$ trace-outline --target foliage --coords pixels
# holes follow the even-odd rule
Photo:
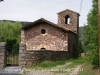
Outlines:
[[[89,11],[87,18],[88,16],[87,21],[87,25],[85,27],[85,47],[87,50],[89,54],[89,61],[91,61],[91,62],[95,69],[96,65],[97,67],[99,63],[98,62],[98,17],[97,19],[98,15],[98,13],[97,9],[98,11],[97,7],[98,3],[97,2],[99,1],[96,0],[91,1],[93,2],[92,8],[90,12]]]
[[[83,45],[84,39],[84,26],[80,26],[82,27],[79,27],[79,38],[81,41]]]
[[[17,39],[13,38],[7,38],[6,40],[7,46],[6,47],[8,56],[9,55],[14,55],[12,56],[18,55],[19,52],[18,47],[19,49],[18,45],[20,44],[17,43]]]
[[[7,38],[13,38],[17,39],[17,43],[21,42],[20,41],[21,31],[21,26],[22,26],[19,22],[15,22],[5,21],[0,21],[0,42],[6,42]]]
[[[18,22],[2,21],[0,21],[0,42],[6,42],[7,44],[6,49],[7,47],[7,54],[10,55],[18,55],[18,44],[20,43],[21,33],[21,24]]]
[[[84,50],[82,46],[81,40],[79,40],[78,45],[78,53],[80,54],[84,52]]]

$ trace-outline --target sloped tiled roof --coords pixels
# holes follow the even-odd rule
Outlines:
[[[66,31],[70,31],[70,29],[61,27],[62,26],[58,26],[58,25],[47,20],[43,18],[41,18],[29,24],[22,27],[22,29],[27,29],[29,27],[34,25],[35,24],[40,23],[44,23],[44,22],[56,27],[60,28]]]

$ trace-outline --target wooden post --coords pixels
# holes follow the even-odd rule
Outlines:
[[[100,0],[98,0],[98,36],[99,42],[98,40],[99,44],[99,70],[100,68]],[[99,72],[100,74],[100,69]]]

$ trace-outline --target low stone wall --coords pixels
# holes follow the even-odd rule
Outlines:
[[[40,62],[44,60],[63,60],[68,59],[68,55],[69,57],[68,52],[64,51],[55,51],[49,50],[43,51],[39,50],[41,51],[37,51],[31,50],[33,51],[26,51],[26,65],[32,65],[32,64]]]
[[[33,64],[38,63],[44,60],[64,60],[69,58],[69,53],[66,51],[59,51],[45,50],[37,50],[39,51],[35,50],[26,50],[26,45],[24,44],[20,44],[19,47],[19,66],[22,66],[23,67],[27,65],[28,66]]]
[[[6,43],[4,42],[0,42],[0,69],[2,69],[5,65],[6,67]]]

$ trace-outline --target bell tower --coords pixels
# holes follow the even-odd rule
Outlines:
[[[62,11],[56,14],[58,14],[58,25],[66,29],[67,28],[73,32],[77,34],[78,34],[79,28],[79,15],[80,17],[79,13],[76,12],[68,9],[63,11]]]

